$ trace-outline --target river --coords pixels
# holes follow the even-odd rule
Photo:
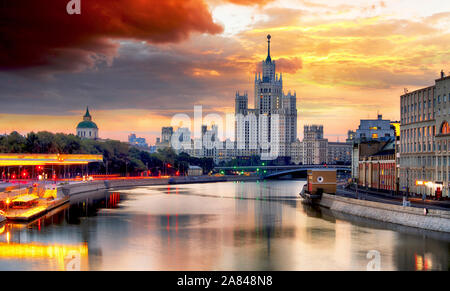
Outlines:
[[[0,270],[365,270],[372,268],[383,270],[449,270],[450,235],[385,224],[332,212],[326,209],[312,208],[302,204],[297,197],[304,181],[265,181],[261,182],[232,182],[142,187],[125,190],[93,192],[71,197],[71,203],[61,209],[29,224],[0,224]]]

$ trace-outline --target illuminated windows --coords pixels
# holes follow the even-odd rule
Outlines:
[[[449,125],[447,121],[444,121],[441,126],[440,133],[441,134],[445,134],[443,135],[450,134],[450,129]]]

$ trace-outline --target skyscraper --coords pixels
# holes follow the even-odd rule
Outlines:
[[[303,158],[303,164],[309,165],[313,165],[322,164],[327,162],[328,146],[328,140],[323,138],[323,125],[305,125],[304,128],[304,136],[303,145],[304,149]]]
[[[284,94],[282,76],[276,73],[276,61],[271,59],[270,48],[271,36],[268,34],[268,50],[266,59],[262,61],[262,77],[261,72],[255,73],[254,94],[254,109],[248,109],[248,94],[242,95],[236,93],[236,101],[235,112],[237,116],[236,121],[236,138],[238,149],[245,149],[247,154],[253,153],[250,149],[255,149],[256,154],[262,154],[270,152],[277,157],[287,157],[291,155],[290,150],[291,143],[295,141],[297,137],[297,122],[296,93],[292,93]],[[257,143],[256,148],[252,141],[255,134]]]
[[[161,142],[165,142],[170,143],[172,135],[173,135],[173,127],[163,127],[161,136],[162,138]]]

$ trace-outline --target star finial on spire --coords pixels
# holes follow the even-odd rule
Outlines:
[[[266,62],[271,62],[270,50],[270,46],[271,36],[270,34],[267,35],[268,43],[268,55],[266,59]]]

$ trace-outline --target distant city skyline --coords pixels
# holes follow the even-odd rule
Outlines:
[[[405,87],[411,91],[428,85],[431,80],[438,79],[441,70],[450,71],[448,55],[450,48],[450,3],[434,0],[426,2],[397,0],[375,1],[332,1],[270,0],[200,0],[180,1],[175,5],[161,5],[161,1],[133,2],[127,6],[126,17],[140,17],[136,23],[102,27],[90,21],[104,12],[120,22],[119,12],[105,3],[96,7],[85,1],[81,17],[65,15],[65,4],[55,0],[46,4],[29,2],[31,6],[39,5],[40,14],[32,13],[38,8],[17,6],[16,16],[5,18],[6,10],[0,7],[0,17],[7,20],[1,35],[12,45],[0,48],[0,133],[15,131],[22,133],[47,130],[54,132],[75,133],[75,127],[88,105],[100,129],[101,137],[126,141],[130,133],[135,133],[153,144],[164,126],[169,126],[172,115],[178,113],[192,114],[194,105],[203,105],[205,113],[230,113],[234,111],[235,90],[251,92],[257,63],[265,57],[265,36],[270,33],[273,38],[273,52],[287,88],[297,92],[298,124],[298,138],[302,138],[302,127],[307,124],[323,124],[325,139],[345,141],[348,130],[356,130],[360,119],[375,119],[378,112],[390,120],[400,120],[400,97]],[[32,27],[22,27],[29,37],[17,39],[18,23],[29,23],[25,19],[43,24]],[[159,9],[164,19],[178,18],[166,26],[156,18],[154,9]],[[63,20],[65,31],[48,29]],[[59,39],[53,43],[47,39]],[[189,13],[195,17],[185,18]],[[250,95],[250,106],[254,105]]]

